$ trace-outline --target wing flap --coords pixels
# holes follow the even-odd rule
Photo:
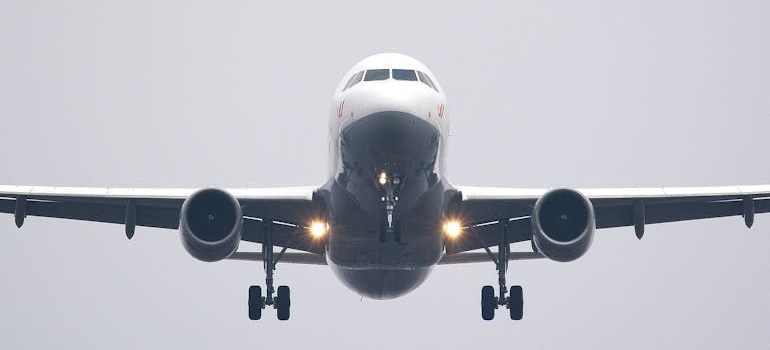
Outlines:
[[[465,229],[466,233],[452,240],[446,242],[446,254],[450,255],[491,246],[497,246],[500,241],[500,227],[494,223],[489,225],[477,226],[470,226]],[[531,222],[528,217],[524,219],[509,221],[507,229],[507,241],[513,243],[527,241],[531,239]]]
[[[280,255],[280,259],[276,262],[281,264],[286,263],[292,264],[315,265],[327,265],[326,258],[322,255],[308,253],[286,252]],[[226,259],[230,260],[253,261],[263,261],[264,257],[263,252],[242,252],[238,251]]]
[[[295,227],[283,225],[278,225],[274,224],[272,227],[272,241],[275,246],[285,247],[321,255],[325,254],[323,242],[319,240],[315,240],[309,235],[304,227]],[[258,220],[246,219],[244,222],[244,226],[242,234],[242,240],[257,243],[263,243],[262,222]]]
[[[475,263],[493,263],[493,261],[487,252],[466,252],[452,255],[445,255],[437,264],[442,265]],[[544,259],[544,256],[535,252],[510,252],[509,261],[531,260]]]

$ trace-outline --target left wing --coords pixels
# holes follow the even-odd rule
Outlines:
[[[125,226],[125,233],[129,238],[133,237],[135,226],[139,226],[172,229],[178,229],[181,204],[197,189],[99,188],[68,187],[4,186],[0,185],[0,212],[14,214],[16,225],[20,228],[27,216],[36,216],[121,224]],[[261,234],[254,219],[268,218],[284,223],[294,224],[294,227],[286,225],[275,225],[274,245],[315,253],[323,253],[321,246],[306,238],[302,229],[313,213],[312,196],[317,187],[306,186],[302,187],[236,189],[225,190],[239,201],[245,219],[242,240],[261,243]]]
[[[770,185],[752,186],[696,187],[636,188],[576,189],[590,200],[595,210],[597,229],[627,226],[634,226],[640,239],[644,232],[644,225],[669,222],[743,215],[746,225],[750,227],[753,223],[754,213],[770,213]],[[476,235],[456,242],[447,247],[447,254],[451,254],[498,245],[499,233],[493,225],[486,225],[503,219],[511,220],[508,236],[508,242],[518,242],[530,240],[532,235],[529,219],[536,201],[549,190],[543,189],[524,189],[458,186],[457,190],[462,193],[462,202],[459,214],[465,226],[472,228]],[[643,213],[641,222],[639,212]]]

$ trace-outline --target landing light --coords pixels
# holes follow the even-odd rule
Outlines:
[[[320,221],[313,221],[310,226],[310,234],[315,238],[320,238],[324,236],[328,230],[328,225],[326,222]]]
[[[381,172],[378,178],[378,180],[379,184],[383,186],[387,184],[388,180],[387,175],[385,172]]]
[[[460,223],[460,222],[454,220],[450,220],[444,223],[444,231],[448,237],[452,238],[453,239],[459,237],[459,236],[462,232],[462,227]]]

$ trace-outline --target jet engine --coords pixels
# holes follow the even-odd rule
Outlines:
[[[563,188],[549,191],[536,201],[532,216],[533,242],[538,251],[549,259],[562,262],[567,262],[575,260],[586,253],[591,244],[595,230],[595,216],[592,204],[589,199],[576,190]]]
[[[183,246],[192,256],[199,260],[209,262],[217,261],[227,258],[237,250],[241,237],[243,223],[241,207],[237,199],[224,190],[210,188],[200,190],[194,193],[183,203],[180,215],[179,231]]]

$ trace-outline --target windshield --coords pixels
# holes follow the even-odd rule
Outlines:
[[[367,70],[364,77],[364,81],[368,81],[385,80],[389,78],[390,74],[390,70],[388,69],[376,69],[372,70]]]
[[[421,82],[428,86],[437,92],[438,92],[438,90],[431,80],[428,76],[428,75],[422,72],[418,71],[417,73]]]
[[[394,79],[398,80],[417,81],[417,76],[414,70],[397,69],[393,69],[392,71],[392,75]]]
[[[359,71],[351,77],[346,85],[343,89],[343,91],[346,90],[351,87],[358,83],[362,80],[364,73],[364,71]]]

